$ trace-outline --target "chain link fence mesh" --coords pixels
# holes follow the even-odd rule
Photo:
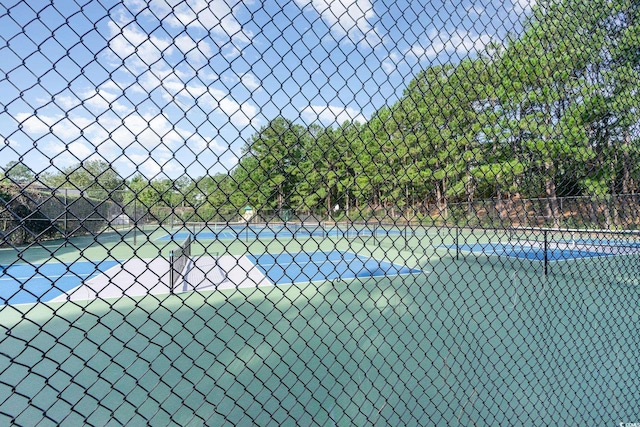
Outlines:
[[[83,2],[3,1],[0,5],[0,114],[2,174],[0,185],[0,425],[635,425],[640,422],[639,306],[640,286],[640,141],[639,137],[640,7],[631,0],[444,1],[298,0],[283,2],[116,0]]]

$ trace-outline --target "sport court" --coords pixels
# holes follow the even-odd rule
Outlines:
[[[517,231],[529,233],[521,238],[510,234],[507,241],[498,241],[478,242],[473,239],[469,242],[458,238],[456,243],[447,247],[459,251],[492,256],[499,256],[543,261],[544,260],[553,261],[572,260],[584,258],[630,255],[640,253],[640,241],[636,240],[638,233],[626,232],[618,232],[607,230],[567,230],[536,228],[531,228]],[[616,234],[622,236],[616,239]]]
[[[62,263],[49,263],[37,266],[29,264],[14,265],[4,270],[0,280],[0,301],[4,304],[17,304],[89,300],[98,298],[141,297],[149,294],[158,295],[196,291],[206,291],[263,286],[269,286],[372,277],[401,275],[419,273],[421,270],[355,253],[335,251],[325,252],[310,252],[251,255],[195,256],[190,259],[177,283],[172,285],[169,280],[170,263],[166,259],[117,261],[106,261],[96,264],[89,262],[78,262],[67,265]]]
[[[303,252],[295,254],[264,254],[257,256],[251,255],[247,256],[271,282],[277,285],[340,279],[345,280],[361,277],[379,277],[418,273],[422,270],[400,265],[387,261],[349,252],[333,251],[329,252],[317,252],[311,253]]]
[[[156,239],[161,242],[174,240],[182,241],[191,235],[198,240],[230,240],[239,239],[249,240],[262,239],[266,240],[275,239],[300,238],[349,238],[377,236],[398,236],[403,234],[403,230],[397,227],[384,227],[372,224],[367,225],[359,224],[351,226],[321,223],[295,223],[268,223],[264,224],[244,223],[200,223],[186,224],[175,231],[161,235]],[[421,229],[411,230],[411,234],[419,234]]]
[[[532,248],[509,257],[509,245],[544,244],[544,240],[463,230],[456,244],[452,232],[423,230],[419,235],[357,236],[353,238],[311,237],[302,243],[259,238],[249,244],[233,241],[242,250],[213,255],[220,245],[203,252],[196,239],[192,263],[174,289],[169,288],[167,247],[163,257],[137,260],[117,251],[120,260],[61,296],[78,302],[73,304],[17,304],[5,307],[4,326],[11,329],[9,355],[35,358],[28,373],[17,364],[0,366],[5,384],[16,383],[11,403],[21,424],[29,424],[31,408],[58,399],[50,414],[53,420],[79,421],[88,413],[90,424],[107,425],[114,416],[129,423],[188,424],[205,418],[209,424],[237,424],[261,416],[285,422],[291,414],[314,414],[313,418],[297,418],[302,424],[339,425],[345,418],[362,425],[378,418],[395,425],[485,421],[498,425],[503,419],[481,402],[497,401],[502,414],[514,416],[524,410],[536,412],[543,424],[552,424],[558,415],[553,411],[564,399],[579,400],[586,390],[617,406],[637,397],[639,371],[633,354],[615,346],[621,337],[634,337],[640,291],[629,276],[627,284],[610,272],[627,271],[629,263],[638,265],[638,255],[567,258],[544,277],[540,258]],[[603,420],[610,415],[594,411],[568,414],[577,419]],[[598,330],[587,342],[571,324],[591,325]],[[566,338],[583,343],[579,352],[567,353]],[[463,251],[457,260],[456,246],[478,244],[476,253]],[[76,377],[48,374],[60,370],[60,364]],[[440,402],[424,402],[423,395],[441,395]],[[36,349],[47,349],[47,360],[38,361]],[[581,273],[596,264],[601,275]],[[72,330],[65,327],[66,319],[79,319]],[[504,244],[492,253],[491,241]],[[129,403],[133,395],[139,397],[136,407]],[[28,390],[35,385],[40,392],[34,396]],[[608,242],[605,253],[618,245]],[[38,332],[37,343],[28,339]]]
[[[77,261],[69,264],[52,262],[36,265],[26,263],[10,265],[2,268],[2,273],[0,277],[0,304],[20,304],[53,301],[83,284],[102,274],[116,265],[118,261],[104,261],[95,263],[90,261]]]

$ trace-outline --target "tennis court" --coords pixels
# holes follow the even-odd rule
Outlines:
[[[301,282],[311,282],[341,279],[346,280],[361,277],[369,277],[392,276],[406,274],[418,273],[422,270],[396,264],[385,260],[379,260],[365,255],[348,252],[333,251],[329,252],[314,252],[310,253],[304,252],[293,254],[286,253],[282,254],[247,255],[249,259],[268,277],[270,281],[277,285]]]
[[[408,234],[419,235],[424,233],[424,228],[409,229],[392,225],[363,224],[348,225],[344,224],[306,223],[297,223],[281,224],[277,223],[255,224],[241,223],[243,224],[187,224],[171,233],[165,233],[156,238],[159,241],[182,241],[191,235],[198,240],[229,240],[242,239],[246,240],[261,239],[267,240],[276,239],[309,238],[343,238],[398,236]]]
[[[617,254],[609,252],[600,252],[589,249],[590,245],[575,245],[575,247],[567,247],[563,248],[557,247],[546,249],[540,246],[519,244],[515,243],[490,242],[486,243],[464,244],[457,246],[458,250],[472,253],[516,258],[542,261],[546,259],[550,261],[570,260],[583,258],[612,256]]]
[[[411,274],[421,271],[413,267],[416,262],[409,262],[410,267],[390,261],[381,253],[374,254],[363,244],[347,238],[348,234],[337,234],[333,237],[323,234],[321,238],[313,233],[306,234],[309,247],[300,246],[296,251],[287,251],[279,242],[278,235],[262,234],[254,243],[255,249],[248,250],[244,243],[234,255],[224,244],[203,246],[187,232],[187,238],[179,242],[171,240],[164,243],[161,256],[152,256],[157,247],[152,242],[162,229],[148,230],[147,243],[140,246],[132,245],[130,241],[115,242],[106,252],[104,246],[92,245],[83,238],[67,240],[75,247],[82,248],[80,252],[52,242],[49,247],[57,247],[61,253],[58,258],[61,262],[31,263],[13,263],[6,257],[12,253],[5,250],[4,258],[9,267],[4,269],[0,278],[0,301],[4,304],[26,304],[69,301],[89,301],[97,299],[140,298],[149,295],[163,295],[195,291],[205,291],[352,279],[360,277],[378,277]],[[362,242],[373,238],[371,230],[360,229],[358,233],[349,235],[360,237]],[[25,259],[39,259],[41,251],[35,249],[24,252]],[[343,249],[338,250],[334,242],[341,242]],[[243,240],[236,234],[234,244]],[[301,233],[296,238],[305,241]],[[394,233],[385,233],[387,239]]]
[[[620,346],[635,343],[639,290],[606,282],[550,276],[541,287],[540,277],[517,262],[530,260],[505,257],[462,257],[458,262],[450,249],[435,249],[429,237],[409,242],[389,239],[380,248],[341,240],[339,250],[281,252],[211,256],[194,254],[194,263],[187,275],[189,284],[197,287],[205,262],[223,269],[222,286],[198,289],[182,288],[171,297],[167,286],[161,292],[93,299],[84,304],[18,306],[4,312],[3,326],[11,329],[3,351],[11,357],[0,359],[2,391],[11,397],[4,402],[20,425],[39,420],[38,408],[56,401],[47,414],[58,423],[86,422],[101,425],[117,420],[121,423],[239,425],[266,418],[269,424],[295,423],[329,425],[381,423],[391,425],[448,424],[452,422],[498,424],[525,411],[535,414],[541,424],[552,424],[560,415],[583,421],[606,422],[613,414],[586,403],[568,408],[562,402],[583,400],[586,392],[611,406],[635,407],[640,372],[633,353]],[[431,252],[428,263],[419,270],[410,255],[420,249]],[[570,325],[590,325],[596,333],[585,341],[584,330]],[[158,274],[169,266],[166,258],[162,268],[159,263],[148,265]],[[568,338],[580,344],[575,351],[563,344]],[[71,319],[80,319],[72,329],[64,327]],[[482,402],[496,401],[500,411]],[[403,258],[410,267],[397,262]]]
[[[0,304],[19,304],[45,302],[53,300],[81,285],[86,281],[99,275],[117,265],[118,261],[103,261],[99,262],[83,261],[78,261],[70,263],[48,262],[44,264],[14,264],[3,268],[0,277]]]
[[[503,268],[505,263],[524,272],[529,271],[536,273],[565,275],[578,280],[600,278],[605,281],[615,278],[616,283],[629,283],[637,272],[633,265],[640,260],[640,232],[627,230],[589,229],[564,229],[537,227],[519,227],[503,230],[456,230],[453,244],[444,244],[442,248],[455,252],[456,259],[480,258],[495,259],[495,268]]]
[[[640,0],[483,0],[83,1],[0,1],[0,325],[0,426],[303,426],[328,427],[375,426],[640,426]]]

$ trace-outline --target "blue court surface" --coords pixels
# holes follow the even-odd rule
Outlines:
[[[361,227],[326,227],[328,228],[310,226],[306,227],[287,226],[281,225],[257,226],[251,225],[247,226],[230,225],[217,228],[206,228],[198,230],[181,229],[181,230],[171,234],[165,234],[156,239],[159,241],[167,241],[172,240],[183,241],[190,235],[194,236],[196,240],[218,240],[251,239],[302,238],[318,237],[322,238],[327,237],[347,238],[376,236],[381,237],[399,235],[402,233],[399,229],[392,229]]]
[[[331,251],[329,252],[311,252],[252,255],[246,255],[272,283],[277,285],[325,280],[361,278],[365,277],[392,276],[406,274],[419,273],[421,270],[349,252]]]
[[[501,256],[523,259],[544,261],[545,257],[545,250],[541,247],[521,244],[488,242],[490,243],[462,244],[457,246],[458,250],[478,254]],[[555,261],[597,257],[610,256],[615,254],[578,248],[548,248],[546,252],[546,259],[549,261]],[[455,245],[447,247],[450,249],[456,249]]]
[[[0,305],[45,302],[49,301],[80,285],[85,281],[102,273],[117,264],[117,261],[105,261],[97,263],[86,261],[67,264],[59,263],[47,263],[38,265],[22,264],[15,264],[3,267],[0,277]]]

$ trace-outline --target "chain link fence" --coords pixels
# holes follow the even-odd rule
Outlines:
[[[445,1],[313,0],[242,2],[229,0],[44,2],[11,0],[0,2],[0,164],[0,424],[5,425],[612,425],[639,425],[640,217],[640,5],[630,0]]]

